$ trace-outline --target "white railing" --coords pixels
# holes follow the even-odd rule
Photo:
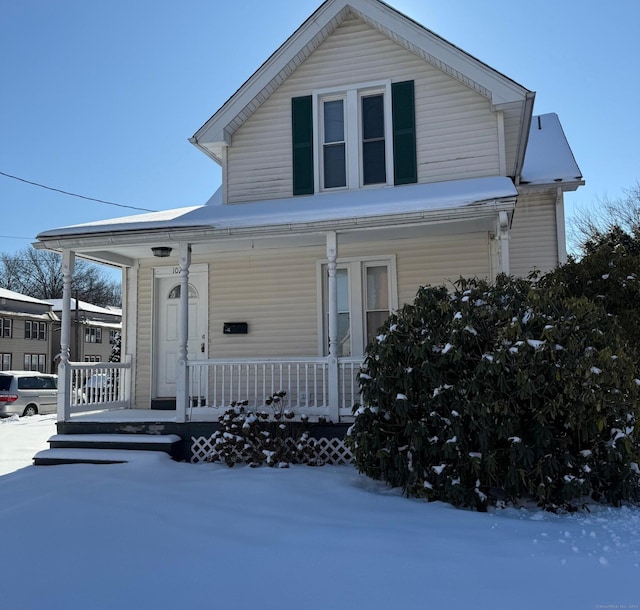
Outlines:
[[[283,390],[287,392],[286,398],[287,408],[293,411],[322,414],[328,409],[328,370],[326,358],[266,358],[264,359],[225,359],[191,360],[187,363],[189,374],[188,378],[189,400],[190,407],[212,407],[218,409],[228,407],[232,401],[248,401],[248,408],[253,409],[265,408],[265,399],[275,391]]]
[[[286,407],[297,414],[320,415],[329,415],[330,374],[328,358],[274,358],[252,359],[227,359],[189,360],[187,364],[188,370],[188,408],[192,411],[194,407],[226,408],[234,401],[248,401],[248,409],[265,409],[265,398],[275,391],[286,390]],[[362,358],[339,358],[337,379],[339,411],[342,416],[350,416],[354,405],[360,401],[357,373],[362,363]]]
[[[131,408],[130,398],[131,368],[131,363],[129,359],[122,363],[109,362],[92,363],[78,362],[69,362],[70,388],[70,414],[89,411]]]
[[[354,405],[362,403],[362,399],[360,393],[357,375],[362,366],[362,357],[344,357],[338,359],[339,407],[341,417],[352,415]]]

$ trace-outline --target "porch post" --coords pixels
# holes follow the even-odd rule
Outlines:
[[[499,271],[507,275],[510,275],[510,253],[509,249],[510,235],[509,218],[507,212],[501,210],[498,217],[499,256]]]
[[[189,306],[189,269],[191,262],[191,246],[186,243],[181,243],[179,249],[180,284],[181,288],[180,293],[178,316],[178,349],[176,387],[176,418],[178,422],[186,422],[186,413],[188,401],[188,370],[187,366],[188,350]]]
[[[72,282],[75,260],[75,253],[70,250],[63,250],[62,257],[63,289],[60,347],[60,361],[58,369],[57,421],[62,422],[67,421],[70,416],[71,392],[71,370],[69,365],[71,327],[71,302]]]
[[[326,250],[328,262],[328,301],[329,335],[328,375],[329,391],[329,419],[334,422],[339,422],[339,379],[337,346],[338,332],[338,312],[337,277],[336,273],[337,267],[337,232],[327,232],[326,237]]]

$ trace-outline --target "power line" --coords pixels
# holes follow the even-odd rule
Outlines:
[[[5,235],[0,235],[0,239],[14,239],[29,240],[33,240],[36,238],[30,237],[13,236]]]
[[[111,202],[66,191],[45,185],[35,182],[13,175],[0,171],[0,175],[28,184],[45,189],[57,192],[69,196],[77,197],[82,199],[101,203],[118,207],[150,212],[158,211],[145,208],[133,206]]]

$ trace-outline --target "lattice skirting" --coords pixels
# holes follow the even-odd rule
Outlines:
[[[315,439],[317,452],[317,456],[321,463],[332,465],[349,464],[354,460],[351,452],[342,439],[336,438],[323,438]],[[204,436],[197,437],[191,436],[191,463],[197,463],[211,460],[215,455],[215,444],[213,436],[206,437]],[[292,443],[296,441],[291,439]]]

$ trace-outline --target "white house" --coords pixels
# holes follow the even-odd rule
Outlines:
[[[73,404],[72,381],[87,365],[69,361],[71,275],[75,256],[123,268],[124,309],[120,396],[111,406],[132,408],[141,422],[161,415],[151,407],[173,408],[162,416],[176,423],[214,420],[230,400],[247,399],[257,407],[273,389],[287,389],[290,405],[296,412],[327,416],[334,422],[348,420],[358,393],[355,377],[367,343],[390,312],[413,299],[419,286],[470,276],[494,277],[501,272],[524,276],[534,267],[545,271],[565,261],[563,195],[584,183],[556,114],[533,116],[535,94],[379,0],[326,0],[189,140],[222,168],[222,185],[207,204],[44,231],[35,246],[63,252],[65,293],[62,315],[62,355],[59,421],[69,423],[82,406]]]

